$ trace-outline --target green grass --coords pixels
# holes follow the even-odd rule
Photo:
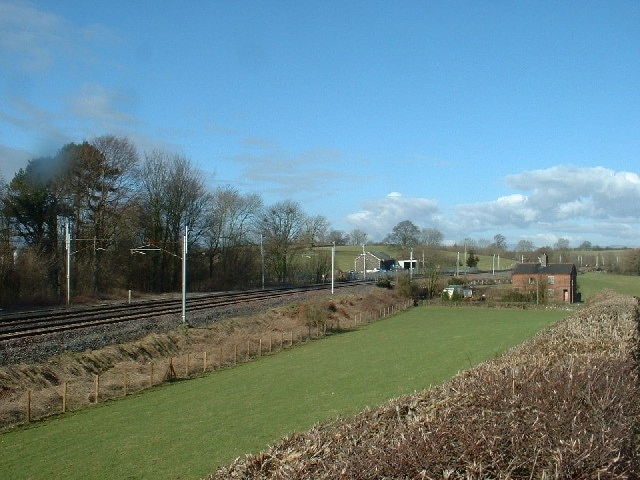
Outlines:
[[[640,276],[631,276],[621,275],[599,272],[590,272],[578,276],[577,280],[580,291],[582,295],[582,300],[588,299],[603,289],[611,289],[621,294],[636,295],[640,295]]]
[[[167,385],[126,399],[110,402],[0,435],[0,478],[64,479],[161,479],[200,478],[247,452],[257,452],[288,433],[306,430],[316,422],[354,413],[368,406],[375,406],[393,397],[419,390],[448,379],[457,372],[502,352],[567,314],[559,311],[498,310],[475,308],[420,307],[373,324],[227,370],[211,373],[201,378]]]

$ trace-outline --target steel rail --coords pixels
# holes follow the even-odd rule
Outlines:
[[[163,299],[132,304],[118,305],[102,305],[68,310],[63,309],[26,312],[0,315],[0,342],[33,336],[73,330],[82,328],[121,323],[146,318],[177,314],[182,311],[179,299]],[[238,292],[217,293],[189,298],[188,311],[198,311],[236,305],[256,301],[273,300],[279,298],[294,296],[301,293],[326,289],[327,285],[315,285],[310,287],[284,288]],[[342,283],[340,287],[351,286]]]

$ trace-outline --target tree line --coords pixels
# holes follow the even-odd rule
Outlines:
[[[330,269],[330,255],[326,250],[312,247],[333,242],[339,245],[349,241],[349,235],[339,231],[332,231],[326,217],[307,215],[296,201],[286,200],[266,206],[258,195],[241,193],[231,185],[209,190],[202,174],[184,155],[157,150],[139,155],[136,148],[127,138],[105,135],[86,142],[65,144],[54,156],[34,158],[8,182],[0,182],[0,300],[3,305],[40,302],[45,303],[59,302],[66,297],[67,262],[71,264],[69,280],[73,297],[106,295],[131,290],[138,292],[163,292],[179,290],[181,282],[183,237],[187,237],[188,288],[191,292],[254,287],[262,284],[314,282],[327,277]]]

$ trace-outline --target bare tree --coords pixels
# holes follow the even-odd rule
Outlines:
[[[191,242],[195,242],[202,233],[205,208],[209,201],[209,197],[202,180],[202,174],[191,164],[190,160],[178,154],[171,154],[160,151],[145,154],[141,175],[142,186],[141,197],[143,210],[141,221],[144,228],[145,241],[154,243],[161,249],[161,253],[154,257],[150,285],[151,289],[163,291],[177,288],[179,283],[181,239],[186,227],[195,232]]]
[[[350,236],[343,231],[339,230],[331,230],[327,236],[327,241],[335,243],[335,245],[347,245],[350,241]]]
[[[360,229],[354,229],[350,234],[350,241],[351,245],[361,245],[366,244],[367,240],[367,233]]]
[[[516,247],[516,253],[518,253],[520,257],[520,260],[525,260],[525,259],[529,260],[530,253],[535,249],[533,242],[526,240],[520,240]]]
[[[251,253],[247,247],[252,241],[251,236],[255,227],[255,223],[262,209],[262,200],[257,194],[242,195],[234,187],[226,186],[215,190],[212,195],[205,221],[205,228],[202,240],[208,261],[208,276],[210,286],[218,285],[222,287],[231,287],[241,280],[247,280],[251,274],[252,260]],[[217,264],[217,274],[214,270]]]
[[[421,239],[424,244],[431,247],[439,247],[442,243],[444,236],[440,231],[435,228],[424,228],[421,232]]]
[[[491,248],[492,244],[491,240],[484,238],[482,238],[477,241],[477,247],[482,250],[487,250]]]
[[[507,244],[505,236],[501,234],[496,234],[494,237],[494,241],[492,245],[496,250],[501,250],[503,251],[507,249]]]
[[[310,216],[306,218],[303,235],[303,240],[307,242],[311,245],[315,245],[325,243],[327,242],[327,234],[330,224],[327,218],[321,215],[314,216]]]
[[[306,231],[307,218],[298,203],[290,200],[286,200],[277,203],[264,210],[259,221],[259,230],[264,236],[266,254],[272,271],[280,283],[286,282],[289,278],[289,270],[293,254],[299,251],[301,238]]]

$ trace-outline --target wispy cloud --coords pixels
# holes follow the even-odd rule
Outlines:
[[[98,84],[85,84],[77,95],[70,99],[70,110],[76,115],[84,119],[89,119],[108,130],[113,124],[122,125],[132,125],[138,122],[136,118],[125,111],[125,105],[129,105],[134,102],[130,95],[119,91],[108,89]]]
[[[247,138],[241,143],[253,151],[233,156],[229,158],[233,163],[241,166],[243,181],[248,185],[263,185],[271,193],[289,198],[293,195],[305,197],[323,195],[337,191],[342,188],[350,181],[339,168],[341,157],[340,152],[323,149],[318,149],[297,153],[292,153],[285,150],[275,142],[265,138]]]
[[[56,56],[55,52],[62,47],[67,48],[71,45],[68,41],[65,34],[68,30],[66,21],[58,16],[41,10],[26,2],[0,1],[0,30],[2,34],[0,38],[0,58],[2,62],[11,62],[20,66],[27,71],[33,71],[45,69],[52,65]]]
[[[81,58],[88,62],[93,62],[93,56],[86,48],[88,44],[120,41],[119,36],[109,29],[97,23],[86,25],[75,25],[62,17],[39,8],[31,3],[24,1],[0,0],[0,60],[0,64],[7,63],[16,66],[27,72],[35,72],[50,69],[59,59],[67,57]]]

